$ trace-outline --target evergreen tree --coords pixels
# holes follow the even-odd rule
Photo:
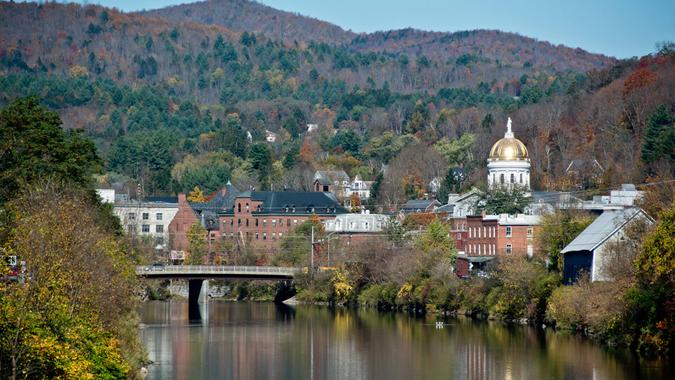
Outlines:
[[[100,172],[102,168],[102,162],[93,143],[84,137],[80,131],[63,131],[60,126],[61,121],[58,115],[42,107],[34,97],[14,101],[0,111],[0,184],[0,205],[20,193],[22,187],[39,179],[52,178],[82,187],[91,186],[92,174]]]
[[[675,160],[675,125],[673,125],[675,119],[666,106],[662,105],[655,110],[648,118],[641,151],[641,158],[644,163],[649,164],[654,162],[665,156],[667,158],[671,160]]]

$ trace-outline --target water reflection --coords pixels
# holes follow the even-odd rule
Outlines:
[[[595,379],[667,379],[667,369],[662,367],[640,367],[632,357],[607,353],[598,346],[577,338],[523,327],[505,327],[501,325],[460,320],[448,320],[442,329],[438,329],[433,318],[419,320],[402,314],[383,314],[368,310],[358,311],[302,306],[295,308],[271,304],[214,302],[200,305],[201,323],[195,323],[187,302],[147,302],[142,309],[142,320],[147,326],[141,330],[141,336],[155,365],[151,366],[149,378],[154,379],[378,379]]]

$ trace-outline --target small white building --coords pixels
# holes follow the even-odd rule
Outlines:
[[[154,239],[154,245],[156,249],[167,249],[169,242],[169,225],[174,218],[178,211],[178,205],[177,200],[172,203],[170,198],[163,201],[143,201],[145,202],[134,201],[118,202],[114,204],[113,209],[114,214],[118,217],[125,232],[128,236],[146,237]]]
[[[328,233],[378,233],[383,231],[389,220],[388,215],[363,213],[355,214],[339,214],[333,219],[326,220],[324,223],[325,231]]]

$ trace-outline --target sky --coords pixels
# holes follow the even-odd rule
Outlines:
[[[417,29],[448,32],[478,29],[497,29],[571,47],[621,58],[645,55],[654,52],[656,43],[666,41],[675,41],[675,0],[481,0],[259,0],[259,2],[275,8],[317,18],[356,32],[369,32],[412,27]],[[152,9],[194,1],[188,0],[99,0],[82,2],[113,6],[125,11]]]

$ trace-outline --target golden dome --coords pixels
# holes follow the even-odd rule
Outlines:
[[[507,132],[505,133],[505,137],[496,142],[491,148],[488,159],[491,160],[525,160],[529,161],[529,155],[526,146],[519,140],[515,138],[511,128],[511,119],[508,117],[507,128]]]
[[[526,146],[519,140],[515,138],[507,138],[505,137],[496,142],[491,149],[489,155],[489,160],[530,160]]]

